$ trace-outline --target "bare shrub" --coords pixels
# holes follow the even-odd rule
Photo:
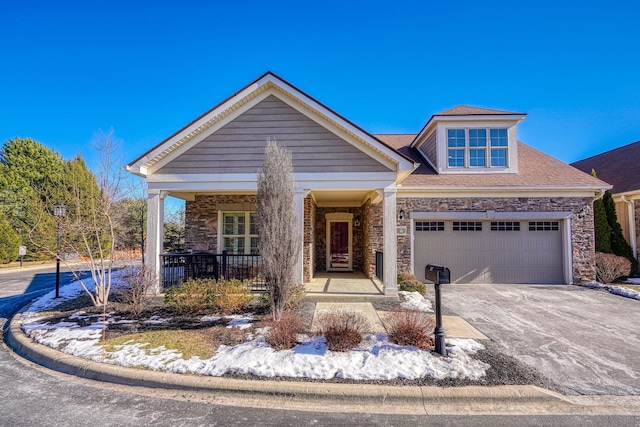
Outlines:
[[[631,271],[631,263],[628,259],[624,257],[606,253],[597,252],[595,256],[596,262],[596,276],[598,281],[605,284],[610,283],[619,277],[628,276]]]
[[[118,290],[116,295],[116,299],[123,304],[126,308],[134,317],[138,317],[148,306],[150,301],[150,292],[154,286],[156,281],[156,275],[150,268],[129,266],[122,270],[121,280],[125,282],[125,286]]]
[[[256,210],[259,242],[259,249],[262,260],[262,271],[270,297],[272,318],[279,321],[286,302],[289,298],[291,286],[295,283],[294,271],[299,258],[300,246],[300,237],[298,227],[298,216],[295,210],[295,186],[290,152],[286,148],[278,146],[274,141],[269,140],[265,150],[263,166],[258,172],[258,181],[257,204]]]
[[[302,321],[298,315],[288,311],[282,313],[280,321],[273,321],[269,323],[270,329],[266,337],[266,342],[277,351],[289,349],[293,348],[297,343],[297,335],[303,331]]]
[[[369,324],[366,318],[360,314],[349,310],[331,310],[319,314],[318,321],[318,334],[325,336],[329,350],[342,352],[357,347],[362,340],[364,334],[369,328]]]
[[[397,281],[400,282],[414,280],[416,280],[416,277],[412,274],[408,272],[402,271],[400,271],[397,276]]]
[[[228,346],[233,346],[241,344],[247,340],[246,338],[247,332],[244,330],[235,327],[229,328],[225,326],[214,326],[208,330],[209,341],[213,347],[214,353],[221,345]]]
[[[435,343],[433,338],[430,336],[434,329],[435,321],[432,316],[420,311],[403,309],[392,312],[385,321],[385,326],[390,340],[396,344],[404,346],[414,346],[423,349],[433,348]]]

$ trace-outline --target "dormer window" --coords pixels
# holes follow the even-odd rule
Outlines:
[[[508,167],[508,136],[506,128],[466,128],[464,129],[447,129],[447,164],[449,168],[467,168]]]

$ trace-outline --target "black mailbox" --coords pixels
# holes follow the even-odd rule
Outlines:
[[[437,284],[450,284],[450,272],[449,268],[442,266],[432,264],[428,264],[425,268],[425,279],[429,281],[433,282]]]

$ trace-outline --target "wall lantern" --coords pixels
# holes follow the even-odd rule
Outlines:
[[[360,218],[357,214],[354,218],[354,226],[360,226]]]
[[[402,208],[399,212],[398,216],[398,220],[402,221],[403,220],[405,219],[405,213],[403,209]]]

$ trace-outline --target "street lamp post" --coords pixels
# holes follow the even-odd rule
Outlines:
[[[57,217],[57,243],[56,266],[56,289],[55,298],[59,298],[60,276],[60,218],[66,216],[66,206],[60,203],[54,204],[54,216]]]

